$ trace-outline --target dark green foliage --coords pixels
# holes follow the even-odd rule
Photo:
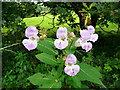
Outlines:
[[[34,88],[49,87],[54,88],[59,87],[66,88],[84,88],[88,87],[94,89],[99,88],[104,86],[101,85],[103,85],[100,80],[100,78],[105,85],[105,86],[109,88],[120,88],[120,55],[120,39],[119,41],[120,36],[114,35],[109,36],[107,33],[106,36],[99,34],[99,38],[97,42],[95,44],[93,43],[94,47],[91,51],[87,53],[77,48],[77,50],[75,53],[81,66],[81,72],[75,77],[66,77],[65,73],[63,73],[64,67],[64,65],[60,65],[54,69],[50,67],[53,66],[48,64],[54,64],[50,60],[40,56],[40,61],[34,56],[39,53],[44,52],[43,53],[39,55],[47,56],[49,54],[54,56],[55,57],[51,59],[54,59],[58,53],[55,49],[54,44],[53,46],[53,41],[51,38],[52,43],[47,44],[47,42],[45,41],[41,42],[43,46],[38,47],[38,49],[31,51],[28,52],[22,44],[17,45],[3,50],[2,53],[3,61],[2,59],[3,64],[2,65],[3,69],[2,74],[3,78],[2,79],[2,87],[5,88]],[[32,3],[21,3],[21,5],[18,3],[5,3],[4,1],[3,6],[3,27],[9,27],[9,32],[3,34],[3,38],[2,43],[3,47],[15,43],[20,42],[25,38],[24,33],[26,26],[24,22],[21,20],[25,17],[28,17],[35,16],[37,11],[39,13],[40,8],[37,10],[38,6],[31,2]],[[103,25],[107,25],[107,21],[113,22],[118,24],[119,16],[119,3],[99,3],[99,7],[97,2],[97,9],[100,13],[98,14],[102,17],[101,18],[98,23],[98,24]],[[59,24],[63,23],[69,20],[71,25],[73,26],[75,18],[73,18],[72,13],[73,8],[72,8],[71,4],[75,6],[75,3],[72,3],[69,2],[65,3],[51,3],[49,7],[55,8],[54,9],[51,13],[54,15],[60,14],[59,20],[60,22]],[[36,77],[32,76],[34,74],[42,78],[46,78],[53,79],[48,81],[44,80],[44,81],[40,79],[41,82],[35,83],[37,82]],[[55,31],[56,33],[55,29],[52,33],[48,31],[48,37],[55,37]],[[72,49],[74,50],[69,50],[69,45],[65,52],[69,53],[74,53],[75,48]],[[81,3],[76,3],[76,11],[77,10],[82,6],[78,7]],[[58,63],[62,64],[65,62],[60,59],[55,60],[59,62]],[[94,11],[90,11],[91,14],[96,14],[99,12]],[[45,49],[43,45],[50,46],[49,48]],[[102,80],[101,76],[97,70],[99,70],[102,74]],[[51,50],[55,50],[56,53],[52,53]],[[37,86],[33,86],[38,84],[38,83],[41,84]],[[65,78],[68,81],[64,82]],[[79,32],[75,32],[78,34],[79,36]],[[78,24],[74,25],[77,27]],[[32,83],[28,82],[30,80]],[[87,77],[91,77],[91,79],[89,78]],[[43,64],[46,63],[47,61],[47,64]],[[15,9],[13,8],[16,7]],[[69,8],[64,8],[67,7]],[[103,11],[106,10],[105,12]],[[39,62],[42,61],[44,62]],[[85,63],[80,63],[83,62]],[[95,67],[97,68],[92,68]],[[87,81],[82,81],[85,80]],[[94,84],[97,83],[99,84]]]
[[[34,3],[35,2],[23,2],[19,3],[15,2],[8,2],[10,3],[6,2],[3,2],[2,5],[3,9],[2,7],[2,15],[3,19],[2,17],[3,23],[3,25],[7,26],[5,27],[10,27],[12,25],[13,26],[16,20],[17,19],[21,18],[22,19],[26,17],[31,17],[32,16],[39,15],[41,10],[40,7],[38,8],[39,5]]]

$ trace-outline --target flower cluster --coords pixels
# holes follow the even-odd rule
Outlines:
[[[56,33],[56,37],[59,38],[55,40],[54,43],[55,47],[58,49],[63,49],[67,47],[68,46],[68,42],[67,37],[68,39],[67,33],[67,29],[64,27],[59,27],[59,28]]]
[[[37,37],[38,31],[35,26],[28,26],[30,27],[26,28],[25,32],[25,36],[29,39],[24,39],[22,42],[26,49],[30,50],[28,51],[35,49],[37,47],[37,43],[39,39],[38,35]]]
[[[96,42],[94,41],[97,41],[98,37],[98,34],[95,34],[95,30],[93,26],[92,27],[91,25],[86,28],[88,29],[80,30],[80,33],[81,37],[75,42],[75,46],[78,47],[80,47],[81,45],[82,49],[86,50],[86,52],[87,52],[92,49],[92,43],[88,41]]]
[[[77,61],[77,59],[75,55],[71,54],[69,54],[66,59],[65,64],[66,67],[64,68],[64,72],[70,76],[75,76],[80,70],[80,69],[79,65],[75,65]]]

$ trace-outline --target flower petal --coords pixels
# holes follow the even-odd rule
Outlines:
[[[80,70],[80,66],[78,65],[73,65],[71,66],[67,66],[64,68],[64,72],[70,76],[75,76]]]
[[[86,50],[86,52],[87,52],[92,49],[92,43],[88,42],[82,45],[82,49]]]
[[[88,30],[80,30],[80,32],[81,38],[88,41],[90,38],[90,32],[89,34]]]
[[[63,49],[67,47],[68,46],[68,42],[69,41],[65,40],[64,41],[60,39],[56,39],[54,42],[55,47],[58,49]]]
[[[95,33],[95,30],[93,26],[91,25],[90,24],[87,28],[89,33],[92,33],[90,34]]]
[[[66,59],[65,65],[66,64],[71,63],[72,64],[76,64],[77,59],[75,55],[73,54],[69,54]]]
[[[80,38],[75,42],[75,46],[78,47],[83,46],[81,45],[87,43],[87,41],[81,38]]]
[[[26,27],[25,36],[29,38],[29,37],[33,37],[37,35],[38,33],[38,31],[35,26],[29,26],[27,29]]]
[[[37,46],[37,41],[35,40],[28,39],[24,39],[22,42],[26,49],[30,50],[28,51],[35,49]]]
[[[97,41],[98,37],[98,34],[91,34],[91,36],[90,41],[94,41],[93,42]]]
[[[67,31],[66,27],[59,27],[59,28],[56,33],[57,38],[67,38]]]

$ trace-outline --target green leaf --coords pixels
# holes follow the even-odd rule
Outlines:
[[[29,81],[34,85],[38,85],[40,89],[41,88],[61,88],[61,82],[59,81],[51,75],[41,74],[42,73],[37,73],[33,75],[28,78]]]
[[[48,38],[44,40],[39,42],[38,43],[37,49],[45,53],[47,53],[51,55],[58,55],[58,51],[56,50],[54,49],[56,49],[54,45],[54,41],[50,38]]]
[[[85,63],[81,63],[80,66],[81,70],[80,68],[80,71],[77,76],[82,80],[86,80],[90,81],[94,83],[96,83],[103,86],[104,87],[105,87],[103,83],[101,82],[100,78],[102,78],[101,74],[99,72],[96,68],[89,65]]]
[[[46,63],[47,64],[54,65],[58,65],[58,63],[55,57],[51,55],[45,53],[41,53],[41,54],[36,55],[37,59],[38,59],[42,62]]]
[[[81,84],[81,88],[89,88],[89,87],[83,84]]]
[[[76,76],[72,77],[71,76],[67,76],[66,79],[67,86],[68,85],[73,86],[70,88],[81,88],[81,83],[80,78]],[[71,84],[71,82],[72,82],[72,83]]]
[[[79,77],[74,76],[73,78],[72,76],[72,80],[74,84],[75,88],[81,88],[81,82]]]

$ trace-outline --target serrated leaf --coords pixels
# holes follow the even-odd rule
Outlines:
[[[48,38],[44,40],[39,42],[38,43],[37,49],[45,53],[47,53],[51,55],[58,55],[58,51],[56,50],[54,49],[56,49],[54,45],[54,41],[50,38]]]
[[[52,76],[51,75],[47,75],[39,73],[37,73],[33,75],[28,78],[29,81],[34,85],[38,85],[40,89],[41,88],[60,88],[61,86],[61,82],[59,81],[55,81],[58,79],[56,79]]]
[[[85,63],[81,63],[80,66],[81,70],[80,68],[80,71],[77,76],[81,79],[79,80],[86,80],[90,81],[94,83],[96,83],[103,86],[104,87],[105,87],[101,80],[99,79],[102,78],[101,74],[99,72],[96,68],[89,65]]]
[[[58,63],[55,57],[51,55],[45,53],[41,53],[41,54],[36,55],[37,59],[38,59],[42,62],[46,63],[47,64],[54,65],[58,65]]]

